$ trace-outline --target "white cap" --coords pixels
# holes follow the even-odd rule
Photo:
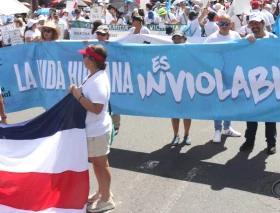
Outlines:
[[[45,16],[44,15],[40,15],[38,19],[40,21],[45,20]]]
[[[271,11],[272,7],[270,4],[267,4],[263,7],[265,8],[269,8]]]
[[[39,23],[38,22],[38,20],[30,19],[27,23],[27,27],[30,28],[35,24]]]
[[[65,12],[69,13],[69,11],[66,7],[65,10],[64,8],[62,12],[65,13]]]
[[[254,14],[250,16],[249,19],[249,23],[252,21],[260,22],[264,20],[263,17],[257,14]]]

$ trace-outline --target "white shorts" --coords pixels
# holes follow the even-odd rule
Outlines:
[[[88,153],[88,157],[97,157],[104,156],[110,153],[110,149],[111,131],[109,131],[103,135],[96,137],[87,137],[87,143]]]

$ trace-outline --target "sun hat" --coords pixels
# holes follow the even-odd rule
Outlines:
[[[164,8],[160,8],[158,11],[158,15],[160,16],[161,15],[166,15],[167,13],[167,12]]]
[[[49,21],[47,22],[43,25],[43,29],[45,27],[54,29],[57,33],[59,36],[61,32],[60,30],[53,22]]]

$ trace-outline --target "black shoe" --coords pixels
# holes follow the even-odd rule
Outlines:
[[[248,151],[253,149],[254,145],[254,143],[245,141],[241,146],[239,150],[242,151]]]
[[[266,150],[267,152],[267,154],[271,155],[276,153],[277,152],[276,147],[276,145],[268,145]]]
[[[171,143],[172,146],[177,146],[178,145],[180,141],[180,137],[179,136],[175,136],[172,142]]]

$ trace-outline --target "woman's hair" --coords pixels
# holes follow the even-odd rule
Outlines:
[[[98,27],[102,25],[102,21],[101,20],[97,20],[93,22],[93,27],[91,33],[92,34],[94,34]]]
[[[54,40],[58,40],[59,39],[59,35],[55,29],[51,28],[48,28],[52,30],[52,35],[51,40],[53,41]],[[45,39],[43,31],[44,27],[42,28],[41,37],[44,41]]]
[[[30,28],[27,26],[26,25],[24,32],[24,38],[23,39],[25,43],[25,34],[28,30],[32,30],[32,26],[33,27],[32,25]]]
[[[207,17],[210,22],[211,20],[211,22],[215,20],[216,14],[215,12],[209,12]]]
[[[138,14],[143,17],[145,16],[144,10],[141,8],[138,9]]]
[[[106,59],[108,55],[107,51],[105,47],[99,44],[93,44],[88,46],[93,50],[94,50],[94,52]],[[92,57],[95,62],[97,67],[101,70],[105,70],[106,68],[106,61],[101,61],[97,60]]]

